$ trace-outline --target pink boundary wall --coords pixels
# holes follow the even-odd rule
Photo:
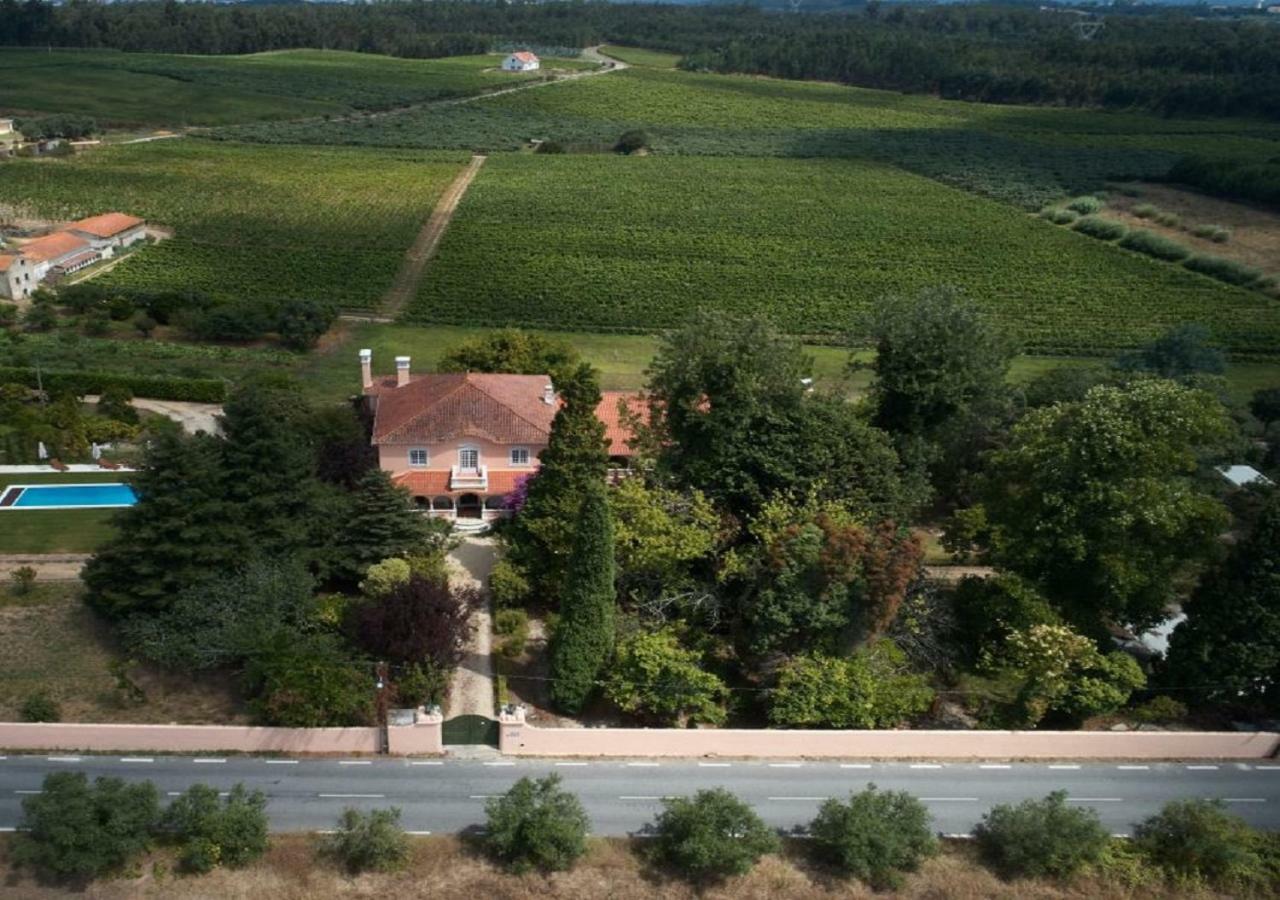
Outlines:
[[[374,727],[333,728],[285,728],[241,726],[44,723],[0,723],[0,749],[15,750],[147,751],[162,753],[217,752],[316,754],[375,754],[381,751],[381,729]],[[390,726],[387,730],[389,752],[393,755],[442,754],[442,717],[419,713],[415,725]]]
[[[890,759],[895,758],[949,759],[1262,759],[1272,757],[1280,747],[1280,733],[1149,732],[913,731],[838,731],[689,729],[535,728],[525,723],[522,712],[501,715],[500,744],[502,754],[517,756],[570,757],[669,757]]]

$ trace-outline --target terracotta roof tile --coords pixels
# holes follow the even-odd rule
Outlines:
[[[471,373],[440,373],[419,376],[403,387],[393,388],[377,385],[370,392],[378,396],[373,432],[373,443],[434,443],[465,437],[483,438],[501,444],[533,444],[546,443],[557,406],[544,402],[544,387],[551,382],[548,376]]]
[[[6,271],[12,263],[19,259],[18,255],[8,254],[0,254],[0,272]]]
[[[406,487],[414,496],[436,496],[443,495],[456,496],[467,493],[504,495],[513,491],[519,481],[534,473],[527,470],[497,470],[489,469],[488,474],[488,488],[482,492],[475,489],[448,490],[450,472],[434,470],[401,472],[392,479],[395,484]]]
[[[511,54],[514,58],[522,62],[534,62],[538,61],[538,57],[534,53],[527,51],[521,51]]]
[[[54,233],[29,241],[19,249],[22,255],[33,261],[41,262],[57,258],[67,254],[88,249],[89,245],[87,241],[68,232],[63,231]]]
[[[111,212],[75,221],[68,228],[103,238],[110,238],[130,229],[145,224],[145,219],[117,212]]]
[[[630,442],[634,435],[632,429],[626,425],[621,414],[623,407],[644,422],[648,420],[648,409],[641,392],[605,391],[602,395],[602,399],[596,410],[596,417],[605,424],[609,455],[615,456],[629,456],[633,454]]]

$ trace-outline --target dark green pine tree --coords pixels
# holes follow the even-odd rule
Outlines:
[[[389,557],[402,556],[421,546],[426,539],[427,524],[424,516],[413,509],[408,493],[392,483],[388,474],[380,469],[371,469],[360,477],[351,500],[351,511],[343,529],[342,538],[333,549],[331,558],[334,576],[353,582],[361,578],[369,566]]]
[[[140,501],[116,516],[117,534],[88,562],[83,576],[88,589],[88,603],[108,617],[119,618],[139,613],[152,613],[167,607],[179,590],[218,573],[229,571],[243,561],[244,544],[238,542],[235,531],[227,526],[231,516],[224,493],[220,440],[207,435],[186,436],[177,431],[162,433],[151,442],[142,469],[131,479]]]
[[[550,597],[557,596],[564,578],[574,540],[580,506],[586,492],[605,483],[608,465],[604,426],[594,413],[601,400],[597,372],[584,363],[558,388],[563,404],[553,420],[548,446],[540,455],[540,467],[529,487],[527,501],[514,521],[510,534],[510,557],[525,573],[538,592]]]
[[[573,715],[581,710],[613,651],[615,632],[615,570],[613,530],[603,483],[597,482],[586,490],[581,503],[570,559],[560,603],[560,616],[551,645],[551,698],[556,707]]]
[[[315,448],[304,423],[309,411],[294,389],[273,381],[255,378],[236,390],[226,404],[223,422],[226,499],[235,506],[235,517],[229,527],[239,532],[242,541],[264,557],[296,556],[313,561],[322,548],[315,537],[323,532],[321,511],[332,511],[324,501],[316,474]]]

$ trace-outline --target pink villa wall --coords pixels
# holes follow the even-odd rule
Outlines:
[[[445,443],[427,443],[383,444],[378,446],[380,468],[393,474],[409,471],[449,471],[451,466],[458,464],[458,449],[464,445],[478,448],[480,455],[480,464],[493,469],[510,469],[509,450],[512,446],[528,447],[532,464],[526,469],[531,472],[537,469],[537,455],[546,448],[546,444],[519,444],[513,445],[474,438],[467,438]],[[409,448],[428,448],[428,465],[424,467],[410,467],[408,463]]]
[[[507,755],[557,757],[676,757],[876,759],[880,758],[969,759],[1258,759],[1272,757],[1280,747],[1280,733],[927,731],[813,731],[704,729],[630,729],[536,728],[525,724],[521,714],[501,716],[500,749]]]

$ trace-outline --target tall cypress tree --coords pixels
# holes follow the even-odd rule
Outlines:
[[[560,615],[551,646],[551,698],[555,706],[571,714],[581,710],[604,666],[612,654],[615,634],[615,570],[613,530],[603,483],[597,482],[585,492],[581,503],[570,559],[560,603]]]
[[[583,363],[559,388],[562,406],[553,420],[548,446],[540,455],[540,467],[528,490],[528,499],[513,523],[510,535],[511,560],[522,568],[535,588],[545,595],[557,596],[564,581],[580,507],[586,492],[603,485],[609,467],[604,426],[594,413],[601,400],[597,374],[591,366]]]

